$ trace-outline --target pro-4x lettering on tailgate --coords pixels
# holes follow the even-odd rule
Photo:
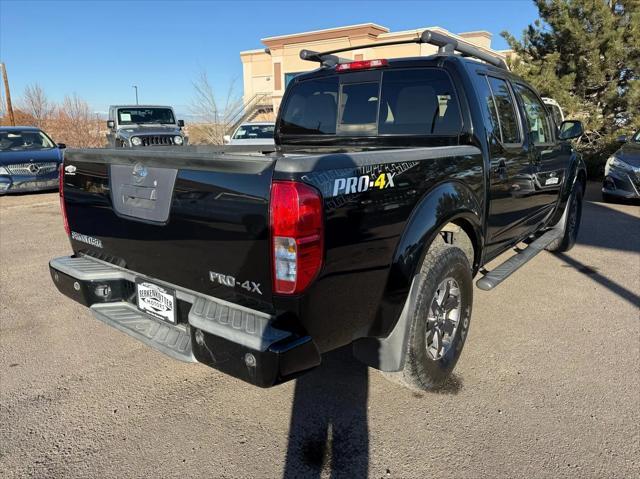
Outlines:
[[[238,287],[242,288],[250,292],[255,293],[262,295],[262,291],[260,289],[260,283],[255,282],[246,280],[242,281],[237,280],[234,276],[229,275],[225,275],[218,273],[210,271],[209,273],[209,277],[212,282],[216,282],[221,285],[233,288]]]

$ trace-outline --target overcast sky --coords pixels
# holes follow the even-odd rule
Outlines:
[[[239,54],[242,50],[262,48],[260,38],[367,22],[374,22],[395,31],[439,25],[455,33],[476,30],[487,30],[493,33],[493,48],[508,48],[499,32],[506,30],[520,37],[522,30],[538,16],[532,0],[481,1],[334,1],[312,2],[296,1],[262,2],[170,1],[26,1],[0,0],[0,60],[6,62],[14,102],[18,103],[26,85],[38,82],[53,100],[60,101],[67,94],[76,93],[88,101],[95,111],[105,111],[109,104],[134,102],[133,84],[139,85],[140,102],[175,105],[179,113],[188,113],[193,91],[192,83],[201,70],[206,70],[218,95],[223,96],[234,79],[238,94],[242,94],[242,70]]]

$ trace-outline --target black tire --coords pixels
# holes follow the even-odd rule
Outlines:
[[[424,275],[413,311],[406,358],[402,378],[405,384],[422,390],[437,389],[443,385],[453,370],[462,351],[468,332],[472,309],[473,289],[471,268],[464,252],[456,247],[443,244],[432,248],[426,256],[421,271]],[[430,334],[433,341],[436,322],[429,320],[433,315],[433,302],[437,300],[439,287],[450,278],[454,280],[459,291],[458,301],[459,305],[457,326],[453,332],[449,327],[450,336],[447,350],[442,349],[442,357],[434,358],[434,347],[428,348]],[[443,296],[442,303],[446,302],[447,298]]]
[[[583,191],[582,182],[576,181],[567,204],[566,219],[564,225],[562,236],[549,244],[546,248],[547,251],[558,253],[569,251],[575,244],[580,227],[582,211]]]

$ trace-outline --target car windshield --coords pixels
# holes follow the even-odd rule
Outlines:
[[[40,131],[34,130],[25,130],[23,131],[15,130],[13,131],[0,131],[0,150],[3,151],[30,150],[35,150],[50,149],[56,146],[50,138]]]
[[[632,141],[636,143],[640,143],[640,130],[637,132],[636,132],[632,139]]]
[[[244,125],[239,127],[235,134],[234,133],[233,139],[272,139],[274,136],[275,125]]]
[[[141,124],[176,124],[172,110],[169,108],[122,108],[118,110],[118,122],[120,125]]]

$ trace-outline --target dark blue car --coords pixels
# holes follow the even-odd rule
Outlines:
[[[58,188],[58,170],[62,160],[62,150],[66,148],[64,144],[57,144],[41,130],[35,127],[0,127],[0,194],[28,192],[46,190],[53,190]]]
[[[602,192],[604,201],[612,201],[617,198],[620,199],[640,199],[640,131],[637,131],[630,139],[625,136],[623,136],[618,139],[624,145],[610,157],[608,159],[605,166],[605,177],[603,183]]]

